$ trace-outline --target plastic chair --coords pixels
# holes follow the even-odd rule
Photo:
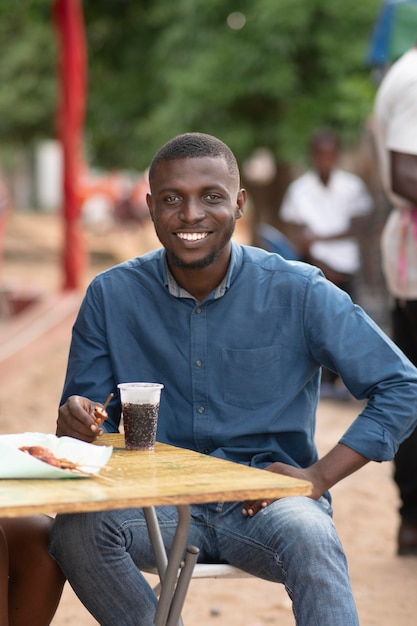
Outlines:
[[[268,224],[262,223],[257,226],[257,245],[267,251],[277,253],[286,259],[291,260],[299,260],[300,258],[298,252],[288,238],[276,228]]]
[[[252,575],[236,567],[222,563],[197,563],[194,567],[191,579],[224,578],[250,578]],[[158,576],[158,571],[156,567],[154,568],[143,569],[142,572]],[[157,596],[160,590],[160,582],[153,589]]]

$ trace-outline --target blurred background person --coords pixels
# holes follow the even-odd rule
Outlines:
[[[299,253],[300,258],[320,268],[328,279],[356,299],[356,276],[360,266],[360,251],[356,236],[363,225],[363,218],[371,212],[373,201],[365,184],[359,176],[339,168],[340,143],[336,134],[330,130],[324,129],[314,133],[310,140],[309,153],[312,168],[288,185],[279,212],[279,218],[289,226],[288,234]],[[349,399],[350,395],[336,374],[328,370],[323,370],[321,392],[321,396],[342,400]]]
[[[392,65],[383,78],[376,95],[373,122],[382,184],[392,207],[383,231],[381,241],[382,266],[388,290],[392,297],[392,338],[413,363],[417,365],[417,41],[415,46]],[[400,515],[401,521],[398,534],[398,555],[417,555],[417,430],[401,444],[395,459],[394,479],[398,487],[401,500]]]

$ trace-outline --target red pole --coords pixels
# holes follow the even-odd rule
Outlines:
[[[81,199],[79,188],[81,171],[86,92],[86,49],[84,25],[82,10],[79,0],[54,0],[53,11],[59,42],[59,59],[58,72],[60,91],[60,99],[57,118],[58,136],[62,146],[63,156],[63,199],[64,241],[63,258],[64,280],[63,289],[70,290],[79,288],[87,263],[87,254],[81,220]]]

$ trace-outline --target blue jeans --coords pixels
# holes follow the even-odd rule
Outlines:
[[[284,584],[293,604],[297,626],[358,626],[358,619],[348,576],[346,559],[331,518],[331,507],[324,497],[317,501],[304,497],[288,497],[275,502],[251,518],[242,516],[242,503],[210,504],[191,506],[192,519],[188,543],[198,546],[200,550],[199,561],[206,562],[220,561],[229,563],[259,577]],[[152,626],[157,598],[140,572],[141,568],[155,564],[142,510],[137,508],[94,513],[58,515],[51,533],[50,553],[58,562],[80,600],[102,626]],[[160,507],[157,511],[165,546],[169,550],[175,532],[177,515],[175,507]]]

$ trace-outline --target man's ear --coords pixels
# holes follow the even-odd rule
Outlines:
[[[244,189],[240,189],[238,193],[237,198],[236,210],[235,215],[236,219],[240,219],[243,215],[244,211],[244,207],[246,202],[247,197],[246,190]]]
[[[147,193],[146,196],[146,201],[149,211],[152,220],[153,222],[153,206],[152,197],[150,193]]]

